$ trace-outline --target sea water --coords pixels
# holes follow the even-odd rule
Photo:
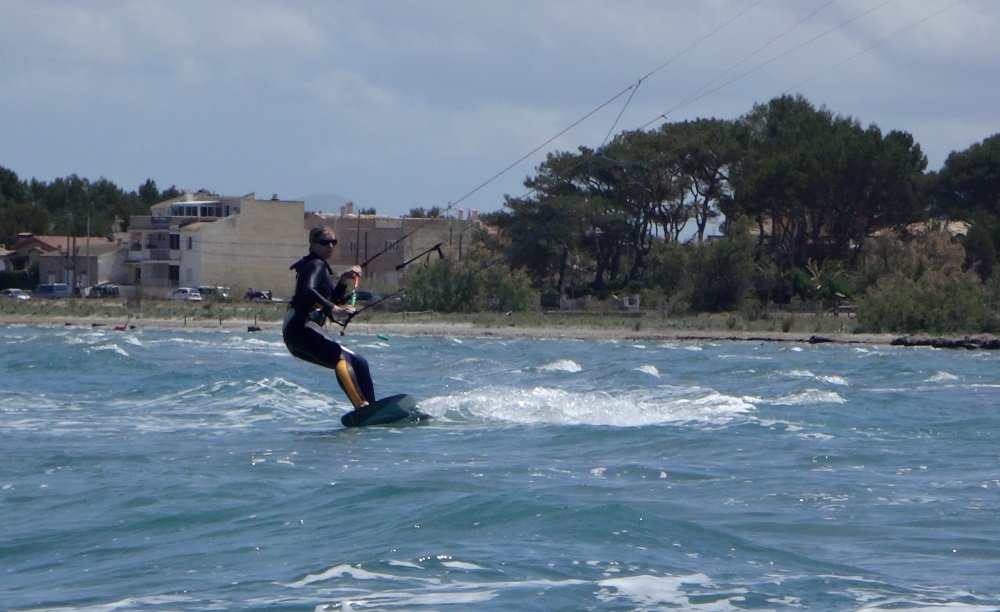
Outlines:
[[[350,335],[342,340],[370,360],[379,395],[413,393],[433,419],[424,425],[344,430],[338,419],[348,407],[330,372],[290,357],[276,332],[3,326],[0,337],[0,610],[337,610],[968,609],[1000,609],[1000,353],[864,345],[564,340]]]

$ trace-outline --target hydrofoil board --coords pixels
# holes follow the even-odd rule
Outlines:
[[[373,404],[349,412],[341,417],[342,424],[346,427],[358,427],[374,425],[416,423],[428,419],[429,415],[419,410],[414,397],[404,394],[398,394],[378,400]]]

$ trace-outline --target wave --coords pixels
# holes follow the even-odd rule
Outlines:
[[[840,386],[848,386],[849,384],[848,380],[844,376],[836,375],[818,375],[808,370],[792,370],[785,373],[786,376],[794,378],[805,378]]]
[[[633,391],[617,396],[604,391],[581,392],[545,387],[529,389],[497,387],[488,387],[451,395],[437,396],[421,401],[419,407],[439,420],[469,423],[519,425],[578,425],[634,427],[692,422],[722,424],[754,412],[754,405],[741,398],[720,393],[710,389],[663,387],[656,390]]]
[[[576,362],[571,359],[560,359],[555,361],[538,367],[537,370],[546,372],[557,371],[572,373],[576,373],[582,371],[582,367]]]
[[[830,403],[839,404],[843,404],[848,401],[836,392],[816,389],[808,389],[800,392],[792,393],[769,400],[766,402],[772,405],[781,405],[792,406],[805,405],[826,404]]]

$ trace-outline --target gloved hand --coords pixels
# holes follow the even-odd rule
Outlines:
[[[343,326],[357,310],[353,306],[345,305],[343,306],[335,305],[334,306],[329,316],[331,320]]]
[[[354,282],[355,278],[361,278],[362,268],[358,265],[354,265],[348,270],[343,273],[340,278],[341,282],[348,284]]]

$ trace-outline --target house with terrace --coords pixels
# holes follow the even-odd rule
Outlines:
[[[201,192],[188,192],[152,206],[149,216],[132,216],[128,229],[128,254],[126,262],[126,282],[135,286],[144,294],[161,295],[167,290],[181,286],[230,286],[237,295],[247,288],[266,289],[279,296],[289,296],[294,288],[294,275],[289,272],[289,265],[304,253],[308,239],[303,201],[272,199],[261,200],[253,193],[237,197]]]

